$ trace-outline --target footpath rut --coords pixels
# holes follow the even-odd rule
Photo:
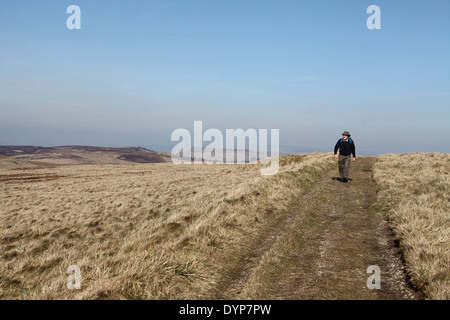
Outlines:
[[[337,167],[329,172],[306,193],[300,197],[297,206],[267,232],[261,235],[258,244],[236,271],[233,278],[221,291],[218,298],[225,299],[249,298],[240,296],[247,286],[248,280],[261,262],[264,255],[270,254],[279,238],[286,232],[287,227],[302,216],[302,211],[306,210],[314,216],[314,222],[300,231],[304,244],[295,252],[290,253],[292,260],[288,267],[281,267],[274,281],[269,280],[270,290],[261,298],[268,299],[421,299],[420,295],[409,287],[402,259],[394,237],[386,220],[374,207],[376,200],[376,185],[372,175],[372,170],[376,157],[360,157],[352,165],[350,175],[351,181],[344,183],[337,180],[338,174]],[[367,279],[374,273],[367,273],[368,266],[378,266],[381,272],[381,289],[368,290]]]

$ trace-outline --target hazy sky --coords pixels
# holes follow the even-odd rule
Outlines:
[[[193,130],[193,120],[202,120],[204,128],[280,129],[280,145],[286,149],[331,151],[343,130],[350,131],[357,145],[357,153],[374,154],[393,152],[450,152],[450,1],[350,0],[291,0],[178,0],[120,1],[86,0],[0,0],[0,145],[40,145],[45,146],[80,144],[106,146],[135,146],[176,145],[170,139],[172,131],[178,128]],[[81,7],[81,30],[69,30],[66,25],[68,6],[73,4]],[[381,8],[381,30],[369,30],[366,25],[368,7],[374,4]]]

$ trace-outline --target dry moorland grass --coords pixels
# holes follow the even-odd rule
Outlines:
[[[379,156],[374,169],[374,177],[379,187],[378,201],[382,210],[386,211],[395,232],[400,241],[400,245],[403,251],[407,269],[410,275],[412,283],[423,292],[430,299],[450,299],[450,166],[450,154],[440,154],[436,153],[426,154],[416,153],[412,154],[391,154]]]
[[[0,171],[0,299],[185,299],[208,298],[239,255],[256,234],[275,217],[289,209],[295,196],[331,167],[335,163],[329,154],[310,154],[306,155],[282,157],[280,171],[276,176],[261,176],[258,165],[187,165],[159,164],[67,166],[65,167]],[[80,266],[82,282],[80,291],[66,288],[67,268],[72,265]]]
[[[4,169],[8,169],[29,168],[35,168],[39,166],[39,165],[33,163],[26,160],[18,159],[15,158],[2,156],[0,154],[0,170]]]

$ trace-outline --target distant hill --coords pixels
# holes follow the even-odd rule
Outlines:
[[[29,168],[33,168],[38,167],[40,166],[29,161],[18,159],[12,157],[0,156],[0,169],[8,169]]]
[[[13,158],[8,160],[2,158],[2,163],[6,163],[10,166],[13,161],[26,161],[28,162],[18,163],[17,166],[24,165],[62,165],[85,164],[115,164],[138,163],[161,163],[168,162],[167,155],[139,147],[114,148],[110,147],[78,146],[63,146],[51,147],[29,146],[0,146],[0,156]]]

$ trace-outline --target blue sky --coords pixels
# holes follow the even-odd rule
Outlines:
[[[193,131],[193,120],[202,120],[204,128],[280,129],[280,145],[287,150],[325,151],[332,149],[343,130],[351,131],[360,154],[376,154],[392,152],[450,152],[450,0],[423,1],[337,0],[288,1],[218,0],[113,1],[59,0],[47,1],[1,0],[0,8],[0,145],[39,145],[46,146],[79,144],[109,146],[171,146],[170,133],[179,127]],[[73,3],[81,8],[81,30],[68,30],[66,8]],[[381,30],[368,30],[366,8],[374,4],[381,8]]]

